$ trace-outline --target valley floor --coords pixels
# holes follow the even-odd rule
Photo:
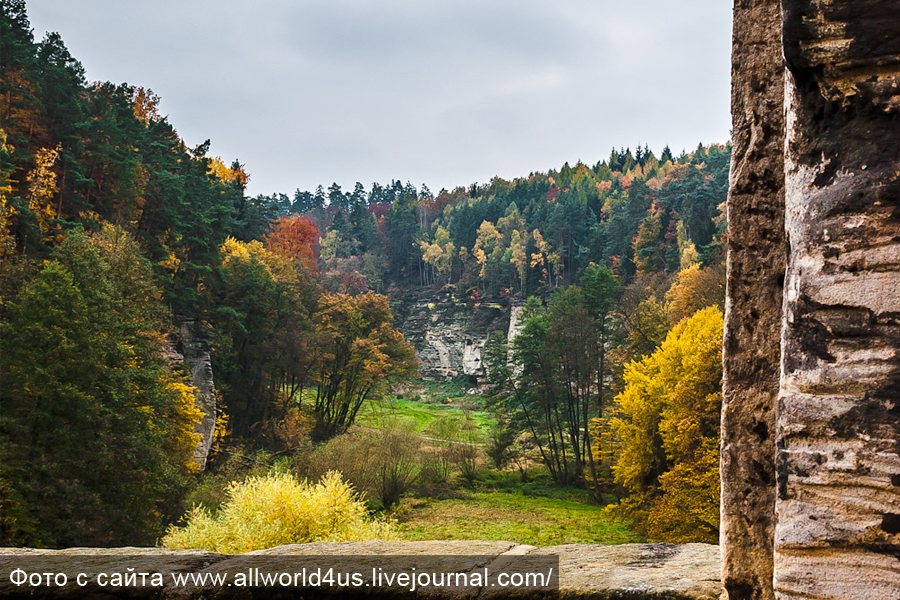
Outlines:
[[[538,546],[558,545],[571,543],[616,544],[641,541],[627,526],[606,516],[601,507],[576,501],[556,498],[526,496],[521,494],[504,492],[476,492],[462,498],[446,499],[405,499],[397,511],[400,535],[405,540],[502,540]]]
[[[403,540],[501,540],[538,546],[545,546],[572,543],[601,544],[617,544],[643,541],[629,527],[605,514],[604,507],[591,503],[585,489],[554,485],[537,464],[529,466],[530,480],[523,483],[515,470],[499,471],[484,463],[479,469],[479,477],[472,485],[454,478],[427,495],[420,490],[404,498],[390,513],[397,520],[400,535]],[[427,445],[438,434],[440,420],[465,418],[466,413],[479,433],[479,446],[484,446],[495,417],[486,409],[481,395],[473,394],[459,383],[420,381],[413,383],[396,398],[376,406],[366,407],[357,420],[359,426],[374,429],[398,427],[421,437]],[[606,502],[615,502],[611,495]]]

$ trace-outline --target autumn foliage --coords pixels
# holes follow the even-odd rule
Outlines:
[[[381,399],[391,383],[408,377],[415,371],[417,363],[414,349],[392,325],[393,317],[386,297],[372,292],[355,296],[344,294],[325,294],[321,296],[314,319],[322,351],[316,366],[315,381],[317,385],[315,404],[317,423],[314,436],[325,439],[346,431],[353,422],[364,401]]]
[[[396,537],[393,524],[388,521],[369,518],[363,499],[344,481],[339,473],[329,472],[317,483],[296,479],[288,473],[273,473],[230,484],[227,501],[215,514],[199,506],[188,514],[186,527],[170,529],[161,542],[166,548],[187,549],[203,549],[215,552],[236,554],[290,544],[326,541],[359,541],[375,539],[392,539]]]
[[[624,376],[625,389],[614,399],[619,413],[611,422],[612,439],[616,440],[617,461],[614,470],[615,481],[627,489],[630,495],[615,508],[616,513],[629,517],[652,540],[664,540],[677,543],[700,541],[715,543],[718,537],[719,509],[718,443],[722,369],[720,357],[723,326],[723,314],[715,307],[708,307],[679,322],[655,352],[641,360],[627,365]]]
[[[242,162],[209,155],[210,142],[190,148],[158,109],[160,98],[147,88],[89,81],[57,33],[36,42],[22,0],[6,0],[0,13],[0,376],[0,544],[45,546],[153,543],[180,513],[194,474],[195,424],[204,416],[195,406],[190,374],[175,356],[185,321],[202,325],[214,375],[223,454],[241,445],[285,457],[348,432],[364,404],[382,399],[417,370],[416,353],[394,323],[390,301],[441,292],[462,304],[522,307],[517,337],[509,340],[505,327],[483,348],[491,399],[509,444],[522,439],[535,451],[527,466],[546,469],[557,484],[583,484],[594,503],[624,495],[615,510],[653,541],[714,541],[717,535],[719,360],[724,283],[723,246],[730,147],[709,145],[675,157],[667,147],[657,158],[647,147],[613,149],[608,158],[438,192],[398,180],[345,191],[336,183],[293,195],[247,196],[249,176]],[[231,551],[290,541],[351,538],[345,527],[374,536],[358,500],[336,476],[308,485],[281,475],[245,479],[219,512],[192,511],[185,532],[170,532],[166,543]],[[407,439],[366,433],[366,443],[382,454],[369,470],[381,472],[383,505],[397,503],[407,482]],[[448,449],[469,483],[477,478],[475,443]],[[281,528],[259,510],[317,528],[314,535]],[[345,508],[317,515],[305,506],[334,500]],[[362,437],[351,432],[343,443],[359,452]],[[435,480],[446,480],[447,462],[431,469]],[[498,442],[498,469],[507,448]]]
[[[197,408],[191,365],[181,361],[182,345],[195,343],[207,350],[215,383],[218,436],[223,448],[242,443],[281,450],[298,447],[316,416],[303,398],[318,395],[337,408],[338,421],[329,420],[326,429],[349,427],[354,413],[341,413],[342,402],[378,398],[397,377],[414,371],[413,352],[393,326],[386,298],[372,294],[348,301],[348,311],[332,322],[320,309],[327,305],[318,274],[318,229],[311,218],[280,213],[279,199],[246,195],[249,176],[242,163],[208,155],[210,141],[190,148],[158,109],[160,98],[149,89],[107,82],[87,82],[84,69],[55,32],[36,42],[23,0],[7,0],[0,11],[0,254],[3,259],[0,299],[0,545],[50,546],[152,544],[183,511],[182,503],[199,467],[192,460],[198,441],[197,422],[210,415]],[[357,193],[347,232],[365,232],[375,228]],[[203,339],[185,340],[184,323],[196,323]],[[360,268],[368,274],[382,263],[374,259]],[[215,455],[206,465],[215,470]]]
[[[293,216],[283,216],[273,223],[270,230],[264,237],[266,248],[272,253],[287,259],[296,261],[311,271],[316,269],[318,256],[315,247],[319,234],[317,227],[308,217]]]

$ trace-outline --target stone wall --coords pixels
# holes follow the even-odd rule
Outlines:
[[[722,457],[724,582],[730,598],[782,598],[900,599],[900,22],[896,2],[881,0],[781,0],[736,0],[733,93],[735,148],[729,209],[729,301],[724,350],[725,384]],[[782,110],[777,110],[778,80],[784,81]],[[783,137],[783,180],[779,175],[779,140]],[[776,302],[782,305],[780,324],[771,318]],[[773,382],[777,381],[778,398],[772,415]],[[778,234],[783,221],[787,248]]]
[[[143,548],[44,550],[0,549],[0,598],[67,598],[82,597],[198,600],[202,598],[321,598],[469,598],[561,598],[608,600],[717,600],[720,595],[718,546],[703,544],[631,544],[608,546],[574,544],[540,548],[501,541],[453,541],[391,542],[374,541],[337,543],[329,542],[284,546],[237,556],[218,555],[194,550],[180,551]],[[558,556],[559,594],[486,586],[461,590],[428,588],[412,590],[377,585],[336,589],[292,587],[235,587],[223,585],[172,586],[172,573],[226,573],[247,572],[252,564],[272,572],[294,572],[305,566],[310,570],[348,556],[347,566],[366,575],[374,568],[416,568],[417,572],[443,571],[448,565],[467,573],[481,568],[513,570],[543,557]],[[123,574],[163,573],[164,586],[116,588],[96,584],[96,574],[118,572]],[[9,573],[20,568],[31,573],[66,573],[69,583],[64,587],[12,585]],[[75,579],[84,572],[83,587]]]

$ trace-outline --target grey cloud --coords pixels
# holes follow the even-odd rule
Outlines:
[[[720,0],[649,1],[626,3],[601,0],[335,0],[235,2],[231,0],[128,2],[117,0],[44,0],[28,5],[37,37],[47,30],[58,30],[76,57],[82,60],[91,79],[109,79],[147,86],[162,94],[162,109],[190,145],[212,138],[212,150],[229,161],[236,157],[249,166],[252,193],[286,192],[336,181],[345,187],[400,177],[435,189],[488,180],[492,175],[511,177],[581,159],[591,163],[608,155],[609,147],[647,143],[658,152],[667,143],[675,150],[692,149],[699,142],[724,142],[729,130],[730,6]]]

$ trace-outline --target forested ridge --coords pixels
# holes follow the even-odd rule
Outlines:
[[[274,488],[307,500],[317,493],[338,494],[361,520],[361,507],[332,475],[318,487],[293,487],[285,474],[315,477],[334,469],[384,511],[410,493],[437,494],[453,482],[475,487],[491,470],[517,472],[523,483],[545,475],[555,486],[577,486],[648,539],[716,541],[718,523],[718,418],[724,270],[723,240],[730,146],[699,146],[690,153],[620,148],[593,166],[579,162],[507,181],[500,178],[437,192],[397,180],[343,191],[337,183],[311,191],[248,197],[246,166],[209,155],[209,142],[190,149],[159,110],[159,99],[149,88],[89,81],[56,33],[35,42],[22,0],[3,0],[0,27],[0,355],[0,452],[0,537],[4,544],[47,546],[153,544],[194,504],[243,515],[223,500]],[[415,375],[415,354],[394,324],[390,302],[404,295],[448,292],[460,302],[523,306],[515,339],[495,335],[484,348],[489,380],[473,402],[486,420],[481,432],[469,415],[426,432],[434,444],[387,424],[377,432],[352,427],[369,406],[391,397]],[[185,369],[167,359],[163,349],[184,319],[207,325],[220,411],[209,472],[201,475],[191,459],[199,418]],[[212,524],[214,513],[193,511],[191,519]],[[390,535],[381,525],[349,529]]]
[[[473,184],[434,194],[426,187],[394,180],[385,186],[376,182],[368,189],[358,181],[352,191],[344,191],[337,183],[307,191],[260,197],[260,202],[277,208],[280,215],[306,214],[321,230],[322,273],[330,285],[346,290],[439,287],[449,285],[459,295],[525,295],[573,284],[590,263],[604,263],[626,284],[637,277],[658,273],[674,273],[690,263],[712,264],[719,261],[730,148],[714,145],[675,157],[667,146],[658,158],[648,147],[612,150],[609,157],[590,167],[582,162],[508,181],[497,178],[486,184]]]

